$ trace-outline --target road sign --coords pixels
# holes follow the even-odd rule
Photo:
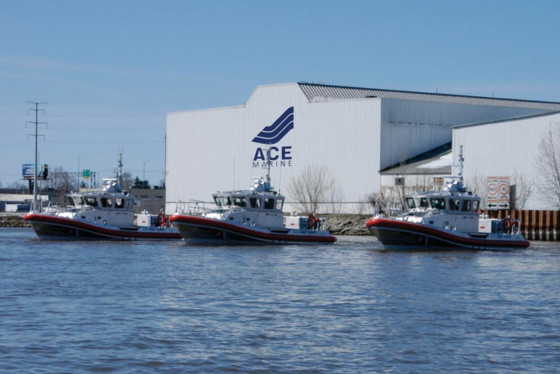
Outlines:
[[[509,209],[510,203],[510,188],[509,177],[487,177],[487,207],[490,209]]]
[[[88,169],[84,169],[82,173],[83,180],[84,179],[90,179],[91,175],[91,171]]]

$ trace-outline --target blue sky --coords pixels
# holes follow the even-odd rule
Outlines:
[[[560,1],[334,1],[330,0],[260,1],[213,1],[35,0],[0,0],[0,182],[5,188],[21,178],[21,164],[33,162],[34,142],[26,122],[34,119],[26,101],[47,102],[45,115],[39,120],[48,122],[48,127],[40,127],[39,161],[71,171],[86,169],[98,171],[101,177],[111,176],[119,151],[123,152],[125,170],[157,185],[164,177],[165,124],[167,112],[244,104],[257,85],[302,81],[349,86],[501,97],[560,102],[559,35]]]

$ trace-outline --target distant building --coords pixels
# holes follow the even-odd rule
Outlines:
[[[0,191],[0,212],[13,213],[24,213],[29,211],[33,202],[34,196],[33,194],[21,193],[22,192],[10,189],[4,189]],[[39,194],[37,197],[37,199],[45,204],[49,201],[49,195]]]
[[[140,205],[135,208],[135,214],[145,210],[152,214],[158,214],[165,206],[165,189],[138,189],[132,188],[130,192],[140,201]]]
[[[169,113],[167,117],[166,176],[166,210],[168,214],[181,209],[191,199],[210,202],[212,193],[218,190],[249,188],[253,178],[264,175],[266,148],[270,152],[272,163],[271,173],[274,186],[287,196],[288,212],[294,199],[288,193],[289,182],[306,168],[324,166],[340,188],[323,206],[326,211],[336,204],[344,212],[370,212],[369,195],[382,192],[392,182],[402,182],[411,189],[440,181],[439,177],[449,171],[456,172],[455,166],[461,144],[465,155],[465,176],[513,175],[516,170],[523,175],[533,174],[534,170],[528,159],[519,162],[520,152],[508,140],[538,144],[539,133],[530,130],[532,121],[560,110],[560,103],[350,87],[303,83],[289,83],[257,87],[246,103],[240,106]],[[428,160],[414,161],[417,157],[431,153],[446,164],[445,168],[432,168]],[[500,130],[511,127],[517,130],[525,125],[522,135],[512,132],[502,137]],[[451,146],[446,154],[436,154],[437,150]],[[482,136],[478,129],[488,130],[491,134]],[[516,153],[515,161],[505,155]],[[495,157],[491,164],[484,156]],[[520,125],[517,118],[527,118]],[[497,168],[489,169],[494,162]]]

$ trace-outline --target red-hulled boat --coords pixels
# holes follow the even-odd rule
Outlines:
[[[336,238],[324,229],[325,221],[311,223],[309,217],[291,216],[284,217],[282,210],[285,197],[275,191],[270,185],[269,173],[265,178],[258,178],[251,189],[247,190],[219,192],[213,195],[214,202],[216,207],[210,210],[202,209],[198,203],[193,202],[188,209],[188,214],[176,213],[170,217],[170,222],[178,229],[186,243],[193,244],[223,245],[240,244],[326,244],[335,242]]]
[[[145,225],[136,225],[133,209],[137,202],[134,196],[122,190],[120,182],[122,163],[119,159],[117,178],[111,178],[105,179],[105,186],[103,191],[92,191],[68,194],[70,205],[62,210],[52,207],[48,207],[30,212],[24,216],[25,221],[29,222],[39,238],[43,240],[109,240],[182,239],[176,228],[168,227],[156,227],[149,222]]]
[[[502,219],[493,219],[479,214],[480,197],[474,195],[463,186],[462,175],[462,170],[459,177],[447,179],[445,188],[440,191],[421,192],[405,198],[407,212],[393,218],[386,218],[379,216],[369,219],[365,226],[382,242],[384,247],[391,249],[461,249],[494,250],[528,248],[530,244],[519,232],[519,224],[518,220]],[[461,156],[461,167],[463,160]]]

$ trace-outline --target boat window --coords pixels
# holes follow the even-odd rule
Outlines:
[[[120,209],[124,207],[124,200],[121,198],[116,198],[115,201],[115,208],[119,208]]]
[[[473,211],[476,211],[474,212],[478,211],[479,207],[479,202],[478,200],[474,200],[473,203]]]
[[[132,209],[134,204],[134,200],[132,199],[126,199],[125,202],[125,208],[128,209]]]
[[[266,198],[264,204],[264,208],[267,209],[274,209],[274,198]]]
[[[252,197],[250,199],[250,207],[256,209],[260,209],[261,207],[261,200],[260,198]]]
[[[406,199],[406,203],[409,209],[413,209],[417,207],[416,206],[414,199],[410,197],[409,197],[407,198]]]
[[[70,204],[74,206],[79,206],[84,204],[82,198],[80,197],[69,197]]]
[[[113,204],[113,203],[111,198],[101,198],[101,206],[104,207],[111,208]]]
[[[217,196],[213,196],[214,201],[216,206],[221,207],[221,202],[219,197]]]
[[[420,199],[420,207],[423,208],[427,208],[428,206],[428,202],[427,198],[423,197],[421,198]]]
[[[431,208],[441,210],[445,209],[445,199],[441,198],[431,198],[430,201],[431,204]]]
[[[455,210],[458,211],[460,210],[460,204],[461,200],[459,199],[450,199],[449,202],[449,209],[453,211]]]
[[[96,197],[88,196],[90,197],[85,197],[85,204],[89,206],[96,207],[98,206],[98,203]]]
[[[246,207],[246,201],[245,196],[235,196],[231,199],[233,199],[233,205],[241,207]]]
[[[461,210],[463,211],[470,212],[471,210],[472,200],[463,200]]]
[[[283,208],[283,202],[285,202],[281,199],[277,199],[276,202],[276,209],[278,210],[282,210]]]
[[[231,205],[231,201],[229,197],[230,196],[222,196],[221,199],[221,205],[224,206],[229,206]]]

